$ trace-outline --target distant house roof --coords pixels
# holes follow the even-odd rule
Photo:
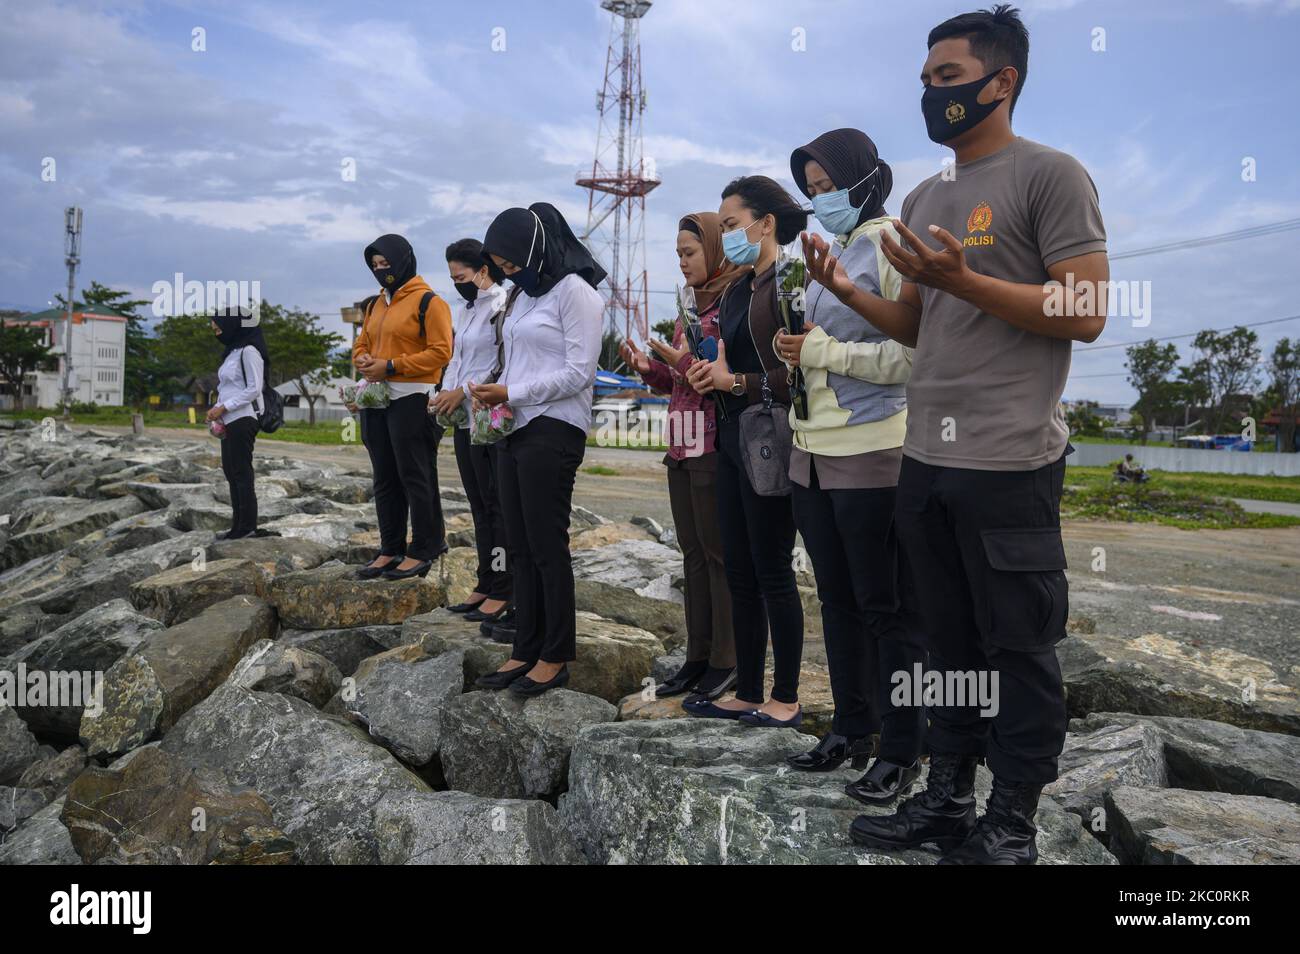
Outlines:
[[[124,314],[108,307],[99,305],[90,305],[73,311],[72,318],[74,323],[82,323],[88,319],[126,322],[128,318]],[[5,319],[7,321],[18,321],[45,324],[64,320],[67,314],[65,309],[53,308],[15,318]]]
[[[311,394],[324,397],[327,404],[343,404],[337,388],[357,384],[354,379],[347,377],[330,376],[323,384],[312,382],[308,384],[308,390]],[[285,397],[301,396],[301,392],[295,379],[276,386],[273,390]]]

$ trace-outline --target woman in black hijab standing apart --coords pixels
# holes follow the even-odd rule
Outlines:
[[[471,396],[480,405],[511,404],[515,428],[498,443],[499,490],[514,581],[516,635],[512,655],[498,671],[479,678],[479,687],[511,690],[522,695],[536,695],[569,682],[568,662],[576,658],[576,610],[568,531],[574,477],[584,455],[602,334],[603,301],[596,288],[606,273],[579,242],[559,212],[548,203],[535,203],[529,209],[511,208],[498,215],[487,231],[482,254],[522,290],[502,323],[502,373],[495,383],[473,386]]]
[[[232,509],[232,524],[229,531],[218,535],[218,539],[235,539],[255,535],[258,514],[252,458],[258,423],[258,415],[263,411],[262,392],[269,370],[269,357],[262,330],[255,317],[242,315],[239,308],[212,316],[211,325],[218,340],[224,347],[218,374],[218,403],[207,412],[206,421],[219,422],[226,428],[221,444],[222,468],[229,485]]]

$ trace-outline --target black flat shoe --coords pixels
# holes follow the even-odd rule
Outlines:
[[[465,613],[465,620],[473,622],[496,622],[504,618],[514,608],[508,603],[493,613],[487,613],[479,609],[475,608]]]
[[[716,705],[713,700],[700,696],[692,696],[682,701],[682,707],[691,717],[720,719],[738,721],[742,716],[750,714],[753,710],[747,710],[729,709]]]
[[[838,768],[846,761],[851,759],[854,768],[860,770],[866,767],[869,760],[872,746],[870,737],[851,738],[833,733],[828,733],[812,750],[787,757],[786,761],[791,767],[801,771],[816,772],[828,772]]]
[[[357,571],[356,576],[361,579],[373,579],[378,577],[385,572],[391,567],[402,561],[403,557],[398,556],[392,558],[386,563],[376,566],[367,565]]]
[[[464,614],[476,609],[488,599],[486,597],[475,602],[463,602],[447,607],[448,611],[457,614]]]
[[[281,533],[277,531],[262,528],[258,528],[252,531],[252,536],[261,538],[268,537],[282,537]]]
[[[891,804],[909,792],[921,774],[921,766],[919,760],[907,765],[901,765],[877,758],[866,773],[860,779],[845,786],[844,791],[851,797],[867,805],[882,806]]]
[[[755,727],[768,728],[798,728],[802,723],[803,715],[801,707],[793,716],[785,720],[779,720],[768,714],[757,710],[740,716],[739,721],[744,724]]]
[[[425,578],[433,565],[433,560],[425,560],[407,570],[391,569],[387,569],[383,571],[383,577],[388,580],[400,580],[416,577]]]
[[[515,680],[520,679],[532,668],[534,664],[525,664],[510,670],[498,671],[482,675],[475,680],[475,686],[487,689],[504,689],[510,686]]]
[[[557,673],[553,678],[545,682],[536,682],[525,675],[510,684],[511,692],[523,696],[535,696],[540,695],[551,689],[563,687],[569,682],[569,671],[566,664]]]
[[[657,687],[655,692],[656,698],[664,698],[684,694],[692,690],[707,671],[707,663],[703,660],[694,662],[685,662],[674,675]]]
[[[725,669],[710,667],[696,684],[694,691],[696,697],[714,701],[733,689],[738,679],[738,672],[735,668]]]

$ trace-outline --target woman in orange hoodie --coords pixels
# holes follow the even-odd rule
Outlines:
[[[429,392],[434,391],[453,352],[450,308],[416,272],[416,259],[410,243],[400,235],[386,234],[365,248],[364,258],[383,291],[371,305],[353,347],[353,364],[368,382],[387,381],[391,397],[387,407],[363,409],[363,438],[372,463],[375,500],[381,540],[380,554],[357,574],[361,577],[397,579],[426,575],[438,553],[434,480],[431,464],[435,444],[427,410]],[[405,543],[409,511],[411,542]]]

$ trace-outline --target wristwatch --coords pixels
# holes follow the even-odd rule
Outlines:
[[[388,359],[386,366],[386,376],[392,377],[395,373],[395,367],[392,359]]]
[[[744,396],[746,392],[745,376],[741,373],[735,373],[733,383],[730,389],[730,393],[735,396]]]

